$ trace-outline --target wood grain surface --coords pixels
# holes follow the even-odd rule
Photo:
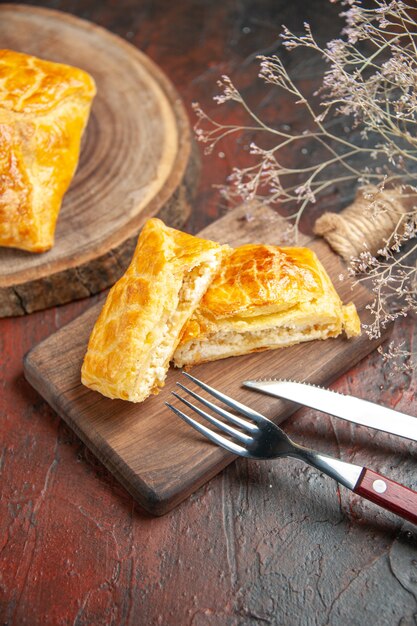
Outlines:
[[[0,319],[0,622],[12,626],[315,626],[414,626],[417,609],[417,528],[343,488],[330,479],[291,458],[262,463],[239,458],[165,516],[151,518],[23,377],[22,363],[25,353],[99,301],[97,295],[25,316]],[[255,0],[215,2],[211,0],[141,0],[27,0],[31,4],[62,9],[106,27],[147,54],[173,82],[193,121],[192,102],[197,101],[212,115],[220,115],[226,123],[235,123],[240,110],[232,104],[220,108],[212,101],[220,75],[229,74],[255,109],[276,123],[299,129],[302,123],[297,107],[277,90],[265,90],[257,79],[257,54],[278,54],[306,94],[317,90],[322,68],[316,57],[285,53],[278,37],[282,24],[301,34],[304,20],[310,23],[317,40],[322,43],[339,35],[341,5],[323,0]],[[296,411],[284,424],[285,430],[296,442],[361,466],[366,465],[416,490],[417,445],[400,438],[353,425],[309,409]],[[331,388],[416,415],[417,372],[405,375],[385,364],[375,350],[334,382]],[[228,207],[215,184],[223,184],[233,165],[251,165],[245,139],[231,137],[210,156],[202,156],[201,182],[186,229],[194,234],[223,214]],[[323,210],[337,210],[351,201],[355,188],[333,188],[304,214],[303,230],[310,233],[315,219]],[[415,351],[417,326],[412,318],[396,321],[391,339]],[[302,155],[294,150],[288,164],[298,164]],[[355,140],[354,128],[348,138]]]
[[[60,12],[38,8],[5,4],[0,6],[0,45],[47,59],[76,66],[88,71],[96,80],[97,92],[83,140],[78,169],[63,202],[57,226],[54,247],[46,253],[36,254],[9,248],[0,248],[0,316],[18,315],[91,295],[111,285],[120,277],[130,260],[140,227],[146,218],[157,213],[168,223],[174,226],[183,225],[190,212],[189,202],[196,185],[196,155],[191,150],[190,130],[187,117],[177,92],[161,70],[144,54],[118,37],[95,25]]]
[[[157,515],[166,513],[231,462],[233,455],[209,443],[172,414],[164,403],[174,400],[171,392],[176,389],[176,382],[181,378],[180,370],[171,368],[162,392],[138,404],[109,399],[84,387],[80,381],[80,372],[89,337],[102,306],[100,302],[85,314],[32,350],[25,359],[25,376],[144,508]],[[365,333],[349,341],[344,337],[301,344],[285,349],[263,352],[212,362],[192,368],[192,374],[279,423],[298,406],[241,388],[244,379],[262,377],[279,377],[325,384],[335,379],[379,345],[380,341],[370,341]],[[259,243],[280,244],[281,233],[285,231],[286,223],[270,209],[258,206],[250,210],[250,222],[246,218],[248,207],[240,207],[207,227],[200,235],[226,244]],[[321,240],[311,240],[308,245],[315,251],[335,283],[344,302],[354,301],[362,321],[366,321],[366,308],[371,295],[361,286],[354,286],[347,278],[342,284],[339,277],[346,270],[337,255]],[[388,335],[385,331],[381,341]]]

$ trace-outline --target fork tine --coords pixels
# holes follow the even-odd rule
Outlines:
[[[241,456],[248,456],[246,449],[232,442],[226,438],[214,432],[190,417],[169,403],[165,402],[166,406],[182,419],[215,444],[219,445],[234,454]]]
[[[249,407],[233,399],[203,382],[186,372],[182,371],[183,374],[207,392],[232,408],[236,410],[257,423],[268,421],[263,415],[255,411]]]
[[[209,408],[223,417],[230,422],[250,432],[254,432],[258,430],[258,427],[251,423],[239,417],[234,415],[209,401],[185,386],[179,382],[175,383],[183,390],[189,394],[194,398]]]
[[[176,393],[172,392],[175,397],[182,402],[192,410],[212,424],[235,439],[244,444],[249,444],[252,442],[252,438],[244,434],[213,416],[204,411]]]

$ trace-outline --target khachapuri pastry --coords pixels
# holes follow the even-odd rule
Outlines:
[[[83,70],[66,65],[43,60],[26,54],[9,50],[0,50],[0,246],[14,247],[33,252],[42,252],[51,248],[54,242],[55,227],[63,197],[72,179],[78,163],[82,133],[87,123],[91,105],[96,90],[93,78]]]
[[[302,342],[338,336],[343,330],[349,338],[360,334],[360,322],[354,304],[343,305],[325,270],[312,250],[304,248],[249,244],[237,248],[225,260],[219,272],[204,295],[198,308],[184,327],[179,344],[174,355],[174,364],[178,367],[264,350],[278,348]]]
[[[152,394],[156,394],[163,385],[171,358],[178,343],[182,328],[194,311],[221,264],[223,256],[230,251],[228,247],[184,233],[168,227],[160,219],[154,218],[147,221],[140,235],[132,261],[122,278],[112,287],[90,337],[88,348],[82,367],[82,383],[108,397],[140,402]]]

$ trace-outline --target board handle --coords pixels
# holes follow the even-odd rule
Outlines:
[[[353,492],[417,525],[417,492],[414,491],[374,471],[364,467]]]

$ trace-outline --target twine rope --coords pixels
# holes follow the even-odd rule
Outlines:
[[[314,227],[314,233],[323,236],[331,247],[345,260],[349,260],[353,257],[357,258],[362,251],[368,251],[375,256],[379,250],[384,247],[401,219],[400,228],[406,223],[406,215],[417,202],[416,194],[405,194],[397,189],[382,190],[372,185],[368,185],[359,189],[353,203],[338,214],[329,212],[325,213],[316,220]]]

